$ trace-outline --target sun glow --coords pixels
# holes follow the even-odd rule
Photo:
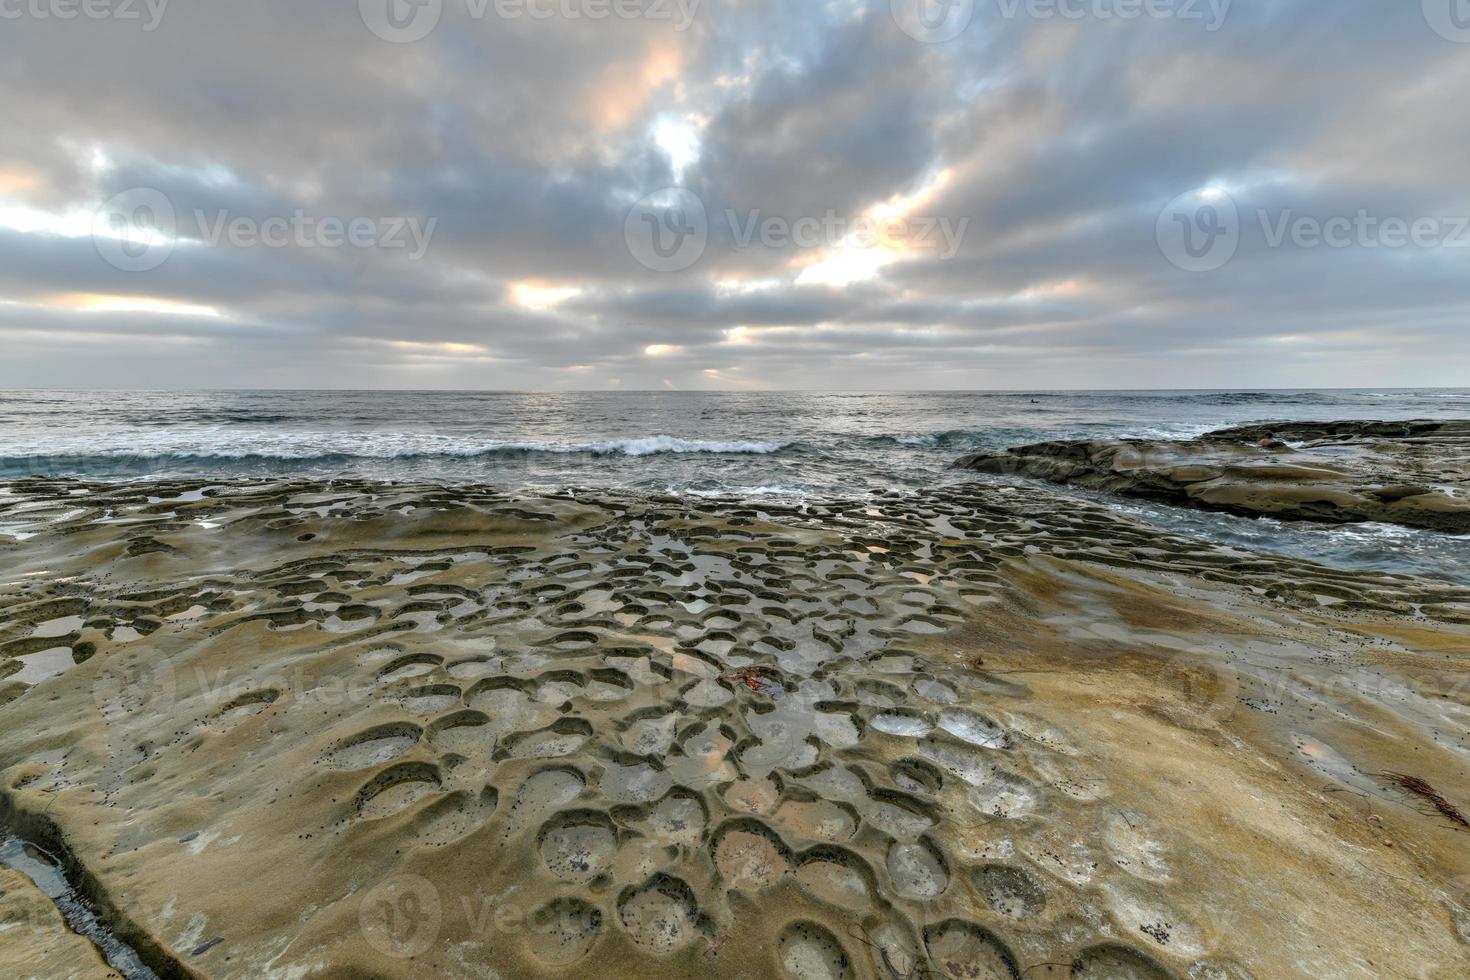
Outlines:
[[[524,308],[537,311],[542,311],[554,308],[563,302],[581,295],[583,291],[580,287],[570,286],[554,286],[538,280],[524,280],[511,284],[510,295],[513,302]]]
[[[860,217],[875,233],[864,236],[854,231],[832,246],[813,255],[801,256],[792,264],[802,270],[795,279],[796,285],[821,285],[840,287],[874,279],[884,267],[902,259],[929,252],[942,243],[935,234],[937,218],[932,221],[916,218],[921,210],[934,202],[953,177],[952,169],[947,168],[938,172],[925,184],[910,194],[893,196],[870,207]]]
[[[213,318],[222,317],[221,312],[215,307],[158,297],[142,296],[129,296],[75,293],[54,295],[46,298],[43,305],[88,313],[145,313],[180,316],[199,316]]]

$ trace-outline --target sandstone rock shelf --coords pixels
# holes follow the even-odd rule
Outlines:
[[[1370,976],[1387,950],[1404,976],[1461,978],[1470,928],[1470,857],[1461,828],[1382,775],[1411,773],[1464,810],[1470,589],[1206,545],[1076,500],[1059,510],[1052,487],[965,485],[796,504],[355,482],[192,481],[116,484],[22,481],[0,490],[0,632],[0,817],[65,858],[123,938],[164,977],[498,977],[1095,978]],[[0,976],[28,976],[66,936],[37,896],[0,876],[12,909],[36,923],[26,944],[0,940]]]
[[[1298,422],[1249,426],[1214,431],[1193,440],[1086,440],[1046,442],[1014,448],[1003,453],[963,456],[954,467],[981,473],[1039,478],[1055,483],[1248,516],[1334,523],[1382,522],[1453,533],[1470,533],[1470,421],[1417,420],[1401,422]]]

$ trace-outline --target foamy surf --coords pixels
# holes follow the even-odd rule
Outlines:
[[[205,435],[186,433],[162,439],[150,432],[142,439],[120,434],[111,439],[37,440],[0,445],[0,466],[33,460],[66,461],[81,464],[110,461],[201,462],[205,461],[278,460],[296,462],[486,457],[535,454],[652,456],[666,454],[762,455],[775,454],[792,444],[772,441],[687,439],[664,435],[583,442],[497,441],[435,436],[431,434],[356,432],[256,435],[234,439],[228,434],[215,432]]]

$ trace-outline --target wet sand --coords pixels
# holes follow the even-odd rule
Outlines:
[[[1388,776],[1414,775],[1469,812],[1470,590],[1418,579],[1358,573],[1197,543],[1037,489],[976,486],[799,506],[358,483],[151,483],[122,486],[24,480],[0,498],[0,808],[6,828],[59,857],[109,930],[161,977],[568,976],[1143,978],[1464,977],[1470,945],[1470,830]],[[35,942],[0,944],[0,973],[34,972]],[[40,936],[75,940],[54,917],[29,916]],[[75,975],[107,975],[96,953]]]

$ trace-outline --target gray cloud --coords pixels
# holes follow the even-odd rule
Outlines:
[[[895,27],[887,0],[804,5],[704,0],[687,31],[659,20],[473,19],[467,0],[447,0],[439,28],[416,44],[389,44],[370,33],[352,3],[273,4],[199,0],[168,5],[156,31],[125,21],[15,19],[0,34],[0,81],[8,91],[0,154],[0,385],[516,387],[1063,387],[1465,384],[1470,247],[1420,247],[1272,245],[1265,221],[1355,217],[1445,220],[1470,216],[1462,166],[1470,147],[1470,51],[1433,33],[1414,3],[1235,0],[1219,30],[1180,20],[1076,21],[1003,17],[1000,3],[982,0],[969,30],[949,44],[920,44]],[[969,222],[953,256],[911,247],[874,256],[826,239],[805,246],[739,239],[726,216],[851,221],[883,207],[914,218]],[[204,241],[214,215],[259,222],[301,214],[310,219],[436,222],[423,258],[384,248],[241,247]],[[106,263],[88,234],[87,213],[116,193],[138,186],[163,192],[177,215],[178,244],[158,268],[128,273]],[[624,241],[624,217],[643,195],[677,183],[699,194],[710,218],[709,245],[690,268],[664,274],[642,267]],[[1191,273],[1168,263],[1155,236],[1159,212],[1178,195],[1210,185],[1230,196],[1241,218],[1239,248],[1219,270]]]

